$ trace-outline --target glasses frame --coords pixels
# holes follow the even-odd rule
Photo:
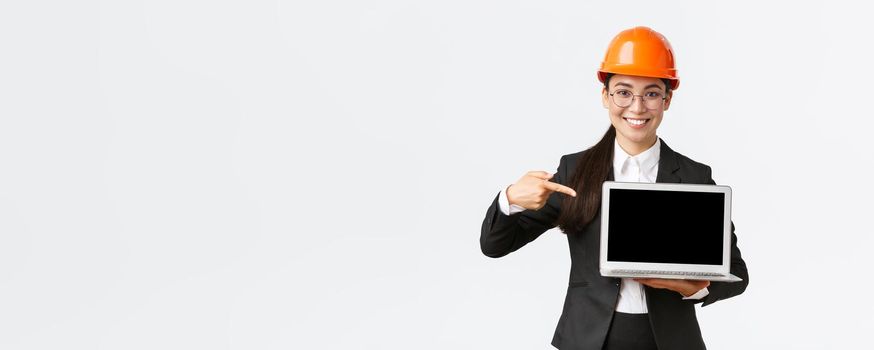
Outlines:
[[[623,106],[616,102],[614,94],[621,91],[626,91],[631,92],[630,90],[620,89],[608,94],[611,98],[611,100],[617,107],[622,108],[626,108],[634,104],[635,98],[639,98],[645,106],[649,109],[654,109],[660,107],[660,106],[651,107],[647,105],[647,101],[643,95],[632,94],[632,97],[628,105]],[[667,98],[667,94],[663,94],[663,95],[660,99],[662,107]],[[655,99],[651,101],[656,101]]]

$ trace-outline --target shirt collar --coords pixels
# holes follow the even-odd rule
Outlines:
[[[635,156],[631,156],[622,149],[617,140],[614,137],[614,157],[613,161],[614,169],[622,169],[623,164],[630,158],[636,158],[636,159],[640,165],[640,169],[645,171],[654,167],[657,165],[660,157],[660,148],[661,143],[659,137],[653,146],[646,150]]]

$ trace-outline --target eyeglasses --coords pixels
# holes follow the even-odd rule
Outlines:
[[[640,98],[648,109],[655,109],[660,108],[662,104],[666,99],[665,95],[663,93],[656,91],[650,91],[643,94],[645,95],[634,95],[631,91],[622,89],[609,94],[615,105],[621,108],[629,107],[633,102],[635,97]]]

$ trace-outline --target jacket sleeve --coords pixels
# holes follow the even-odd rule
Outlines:
[[[735,227],[732,221],[731,228],[731,260],[730,273],[742,279],[742,281],[736,282],[714,282],[708,287],[709,293],[706,297],[702,299],[703,302],[702,307],[718,301],[742,294],[749,284],[749,277],[746,264],[737,245],[737,237],[735,234]],[[711,175],[711,168],[707,166],[706,171],[707,184],[716,184]]]
[[[487,256],[495,258],[501,257],[517,250],[538,237],[547,230],[555,227],[555,223],[559,216],[560,212],[561,193],[553,192],[548,198],[546,204],[538,210],[527,210],[507,216],[499,209],[498,198],[499,194],[495,197],[487,211],[481,227],[480,245],[482,252]],[[565,157],[562,156],[558,169],[550,181],[565,185],[566,172],[567,168]]]

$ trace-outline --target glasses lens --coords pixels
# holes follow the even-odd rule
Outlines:
[[[621,90],[613,93],[613,101],[617,106],[622,108],[630,106],[632,102],[633,98],[633,94],[627,91]]]
[[[656,109],[660,107],[661,107],[662,103],[664,100],[662,95],[657,93],[652,93],[644,96],[643,98],[647,108],[650,109]]]

